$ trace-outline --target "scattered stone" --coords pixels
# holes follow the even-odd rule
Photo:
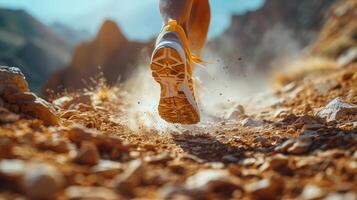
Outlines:
[[[27,163],[21,160],[13,159],[15,160],[7,160],[5,159],[0,161],[0,172],[1,184],[8,189],[14,190],[15,191],[24,192],[24,190],[23,177],[26,172],[28,166],[26,165]]]
[[[221,162],[209,162],[204,165],[204,166],[209,168],[212,169],[223,169],[225,166],[225,164]]]
[[[54,199],[58,193],[62,188],[64,184],[64,178],[61,172],[60,172],[54,167],[50,165],[43,163],[32,162],[28,162],[20,160],[2,160],[0,163],[0,177],[2,182],[2,186],[6,186],[6,188],[26,194],[30,199]]]
[[[78,164],[91,165],[92,166],[98,164],[100,159],[100,155],[99,154],[96,145],[95,145],[91,142],[84,141],[83,143],[82,141],[81,147],[77,156],[75,159],[75,162],[80,163]]]
[[[64,113],[62,113],[60,117],[63,118],[69,119],[73,116],[81,114],[80,113],[80,112],[76,110],[69,110],[65,111]]]
[[[355,122],[352,122],[352,126],[353,128],[357,128],[357,121],[353,121]]]
[[[279,196],[283,193],[284,187],[284,183],[282,179],[273,177],[269,179],[264,179],[253,183],[246,186],[246,190],[249,194],[253,200],[273,200],[280,199]]]
[[[271,158],[269,162],[269,167],[274,170],[277,171],[278,171],[284,167],[286,167],[289,161],[287,156],[286,156],[282,154],[278,154],[271,157]]]
[[[120,172],[121,172],[123,168],[121,164],[121,163],[113,161],[107,160],[100,160],[100,162],[96,165],[91,168],[91,171],[95,173],[100,174],[105,177],[108,178],[112,178]]]
[[[347,72],[343,74],[341,78],[343,82],[344,81],[347,81],[351,79],[351,77],[352,79],[355,73],[351,72]]]
[[[0,108],[0,125],[5,124],[13,123],[19,120],[20,118],[20,116],[11,112],[5,108],[1,107]]]
[[[0,94],[1,96],[5,88],[11,87],[15,89],[16,89],[16,91],[21,93],[28,92],[29,92],[29,89],[28,84],[25,78],[25,77],[19,68],[13,67],[0,66]]]
[[[241,190],[240,186],[238,185],[232,177],[230,177],[228,170],[203,170],[188,178],[184,185],[185,190],[187,194],[195,199],[201,198],[206,199],[213,193],[218,193],[222,198],[227,199],[231,198],[234,191],[238,189]]]
[[[309,149],[312,143],[312,141],[311,137],[303,136],[305,137],[299,137],[299,138],[287,151],[288,153],[295,154],[303,154],[309,151]]]
[[[325,196],[324,200],[356,200],[357,198],[357,193],[355,192],[350,192],[346,193],[335,193],[329,194],[326,198]]]
[[[193,189],[198,189],[207,186],[207,184],[208,184],[213,181],[225,179],[229,177],[229,175],[228,171],[224,170],[203,170],[190,177],[186,180],[185,186],[188,188]]]
[[[321,188],[317,186],[312,184],[309,184],[305,186],[300,196],[301,199],[310,200],[319,199],[323,197],[324,196],[324,192]]]
[[[288,152],[287,151],[288,149],[294,145],[295,141],[294,139],[289,139],[287,140],[281,144],[279,145],[275,148],[275,152],[282,153]]]
[[[141,160],[134,160],[129,163],[129,164],[126,171],[125,170],[123,174],[118,175],[115,179],[115,189],[119,192],[124,195],[133,196],[135,188],[141,184],[143,178],[145,168],[144,165]]]
[[[223,162],[231,163],[235,163],[239,162],[239,159],[234,155],[226,155],[222,157]]]
[[[303,131],[300,135],[300,136],[315,137],[319,136],[318,132],[311,130],[303,130]]]
[[[247,127],[259,127],[263,126],[263,122],[261,121],[250,118],[245,118],[247,119],[244,119],[241,123],[242,126]]]
[[[157,155],[153,156],[149,156],[145,157],[144,161],[152,164],[165,164],[169,161],[173,159],[172,158],[170,154],[171,153],[166,152],[162,152],[164,153],[161,153]]]
[[[292,82],[284,86],[281,90],[281,92],[286,93],[288,93],[294,90],[297,86],[298,85],[294,82]]]
[[[82,186],[69,186],[65,191],[66,197],[71,200],[85,200],[83,199],[90,200],[88,199],[95,200],[115,200],[120,199],[119,197],[114,191],[104,187],[100,187]]]
[[[74,109],[74,110],[78,110],[79,108],[78,106],[81,104],[87,105],[88,106],[93,107],[93,102],[92,98],[93,94],[89,93],[85,93],[78,96],[74,97],[70,100],[66,102],[60,107],[71,110]]]
[[[303,129],[306,130],[317,130],[323,128],[325,128],[325,126],[321,124],[307,124],[303,126]]]
[[[174,173],[176,174],[183,175],[185,172],[185,167],[179,162],[170,162],[168,165],[169,169]]]
[[[56,195],[60,192],[64,184],[64,178],[62,174],[55,168],[49,165],[45,164],[37,164],[30,167],[26,171],[25,177],[24,178],[24,182],[26,193],[30,199],[55,199]]]
[[[73,142],[78,145],[83,141],[92,141],[92,143],[99,134],[99,132],[98,131],[94,129],[90,129],[75,125],[68,130],[68,138]]]
[[[147,143],[143,145],[143,149],[144,148],[147,150],[151,151],[155,151],[156,149],[156,145],[151,143]]]
[[[262,145],[263,146],[268,146],[269,144],[269,140],[266,138],[262,136],[259,136],[255,138],[254,141],[254,142]]]
[[[0,137],[0,159],[8,159],[13,157],[13,153],[12,150],[14,146],[14,144],[12,140],[8,138],[4,137]]]
[[[120,158],[123,154],[127,154],[128,152],[128,146],[123,144],[123,142],[118,138],[104,135],[95,129],[90,129],[79,126],[73,126],[68,130],[67,135],[68,133],[68,138],[73,142],[78,145],[80,145],[82,141],[88,141],[94,143],[97,147],[100,152],[107,155],[112,159],[116,159]]]
[[[230,114],[229,119],[236,119],[243,115],[245,115],[245,110],[243,106],[241,105],[239,105],[235,107],[234,111]]]
[[[95,129],[91,129],[80,126],[75,125],[70,128],[67,133],[68,134],[68,138],[73,142],[78,145],[83,141],[89,141],[94,143],[98,148],[101,152],[106,151],[113,155],[119,153],[128,153],[128,147],[125,145],[123,143],[119,138],[108,136],[102,134],[101,135],[99,131]]]
[[[52,103],[55,107],[64,108],[64,107],[68,102],[72,100],[72,98],[68,96],[64,96],[59,98],[58,98],[52,101]]]
[[[16,93],[15,94],[13,90],[5,90],[4,93],[4,100],[9,103],[12,104],[19,106],[20,111],[26,114],[30,115],[43,121],[45,125],[51,126],[55,125],[59,125],[60,121],[56,114],[56,112],[52,106],[49,103],[42,99],[38,97],[34,94],[29,92],[21,93]]]
[[[321,123],[318,120],[311,116],[307,115],[303,115],[303,116],[296,118],[298,119],[294,122],[294,126],[300,129],[301,128],[306,125],[318,125]]]
[[[353,48],[351,48],[344,53],[342,55],[338,57],[337,62],[340,66],[346,66],[351,63],[357,61],[357,47]]]
[[[341,98],[336,98],[333,100],[324,107],[317,112],[316,116],[320,118],[324,119],[328,122],[329,122],[342,119],[348,115],[356,115],[357,113],[357,106],[352,104],[344,103]]]
[[[36,142],[36,147],[42,150],[47,150],[52,151],[58,153],[66,153],[69,151],[69,147],[67,142],[62,140],[54,139],[53,138],[49,139],[45,138],[45,139],[37,143]]]
[[[331,80],[324,82],[320,82],[315,85],[316,91],[317,89],[317,94],[320,96],[324,96],[328,94],[331,90],[335,89],[340,86],[339,82],[336,80]]]
[[[281,122],[287,123],[291,123],[295,122],[298,118],[295,114],[290,114],[285,117],[284,118]]]
[[[273,113],[273,117],[276,118],[282,118],[288,116],[288,110],[283,108],[277,110]]]

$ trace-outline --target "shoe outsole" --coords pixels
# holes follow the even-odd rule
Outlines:
[[[190,103],[182,88],[185,81],[185,76],[187,72],[188,74],[187,78],[189,87],[194,97],[193,89],[192,70],[191,68],[187,68],[185,72],[185,65],[180,56],[178,52],[174,49],[170,47],[163,47],[158,49],[153,56],[151,65],[152,75],[155,80],[160,84],[161,88],[160,102],[158,108],[159,113],[162,118],[166,121],[171,123],[190,124],[197,124],[200,120],[199,114],[194,107]]]

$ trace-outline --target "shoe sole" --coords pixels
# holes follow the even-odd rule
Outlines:
[[[155,80],[160,84],[161,88],[160,102],[158,108],[159,113],[162,118],[166,121],[171,123],[190,124],[197,124],[200,120],[199,114],[189,100],[182,88],[184,87],[186,73],[192,75],[192,69],[186,69],[191,71],[186,72],[185,65],[179,53],[174,49],[170,47],[163,47],[158,49],[153,56],[151,65],[152,75]],[[193,89],[193,81],[191,76],[187,76],[188,83],[191,94],[194,96]]]

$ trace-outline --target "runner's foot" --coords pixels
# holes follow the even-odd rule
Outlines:
[[[164,27],[164,28],[158,39],[155,49],[152,56],[151,63],[152,76],[161,85],[161,96],[158,108],[160,116],[169,123],[192,124],[197,124],[200,120],[199,111],[195,96],[194,87],[194,82],[192,76],[192,66],[194,61],[190,52],[186,36],[182,28],[174,21],[170,21],[168,25]]]

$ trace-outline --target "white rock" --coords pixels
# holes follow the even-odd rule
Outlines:
[[[357,113],[357,106],[352,104],[344,103],[341,98],[336,98],[333,100],[327,105],[321,109],[316,113],[316,116],[323,119],[326,119],[327,122],[329,122],[341,119],[345,116],[348,115],[356,115]]]
[[[355,47],[350,49],[340,56],[339,57],[337,61],[337,63],[341,66],[345,66],[357,60],[357,48]]]
[[[199,189],[206,186],[209,182],[219,180],[226,179],[229,175],[228,171],[224,170],[203,170],[190,177],[186,180],[185,186],[190,189]]]
[[[247,119],[244,119],[241,123],[242,126],[247,127],[259,127],[263,126],[263,122],[261,121],[250,118],[245,118]]]
[[[108,189],[104,187],[99,187],[81,186],[71,186],[65,190],[65,193],[68,199],[73,200],[87,199],[100,200],[115,200],[119,199],[118,195],[112,190]]]
[[[324,191],[319,187],[315,185],[309,184],[305,186],[302,193],[301,194],[301,198],[304,199],[309,200],[321,198],[324,194]]]

